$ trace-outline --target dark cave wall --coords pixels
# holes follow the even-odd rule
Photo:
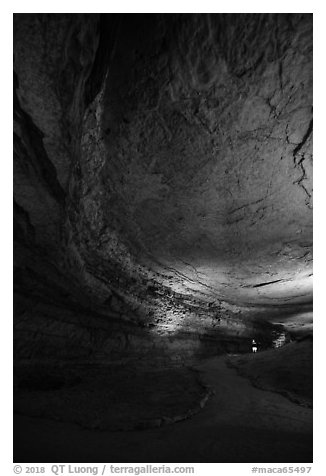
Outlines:
[[[14,19],[14,145],[15,319],[16,355],[22,358],[96,358],[115,359],[139,356],[178,360],[194,355],[245,349],[254,332],[270,343],[273,329],[265,323],[265,316],[276,312],[269,308],[257,312],[248,306],[311,300],[311,266],[312,60],[311,15],[149,15],[15,14]]]
[[[98,64],[94,73],[101,33],[99,15],[67,15],[19,14],[14,16],[14,253],[14,275],[15,345],[16,355],[28,359],[34,355],[58,357],[68,354],[78,356],[84,347],[90,347],[92,326],[89,316],[95,311],[92,299],[84,291],[80,277],[82,265],[69,238],[69,224],[67,220],[67,205],[74,202],[69,197],[69,186],[72,165],[79,157],[82,121],[87,102],[91,101],[103,74]]]

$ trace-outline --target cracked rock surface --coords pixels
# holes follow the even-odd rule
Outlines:
[[[48,14],[15,14],[14,19],[14,199],[15,252],[15,320],[16,352],[20,358],[86,358],[111,359],[137,356],[183,359],[192,355],[245,349],[254,332],[266,345],[272,340],[273,326],[264,322],[271,317],[310,311],[312,296],[312,16],[308,14],[148,14],[144,15]]]

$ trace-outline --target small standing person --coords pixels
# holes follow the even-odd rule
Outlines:
[[[257,344],[254,338],[252,341],[252,352],[255,353],[257,352]]]

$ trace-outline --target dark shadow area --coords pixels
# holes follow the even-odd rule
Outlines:
[[[288,398],[295,403],[312,408],[313,402],[313,344],[312,337],[308,335],[299,339],[299,341],[295,341],[276,350],[270,350],[252,355],[231,358],[228,363],[235,367],[242,376],[249,378],[252,383],[259,388],[280,393]]]

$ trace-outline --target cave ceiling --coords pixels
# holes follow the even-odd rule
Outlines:
[[[16,15],[14,44],[16,84],[15,133],[15,176],[14,191],[21,236],[30,236],[29,227],[33,230],[33,241],[48,252],[52,262],[89,282],[111,282],[113,273],[136,280],[140,277],[161,284],[177,293],[194,295],[206,300],[220,300],[241,305],[283,305],[309,303],[312,298],[312,16],[304,14],[275,14],[55,15]],[[23,239],[26,248],[31,238]]]

